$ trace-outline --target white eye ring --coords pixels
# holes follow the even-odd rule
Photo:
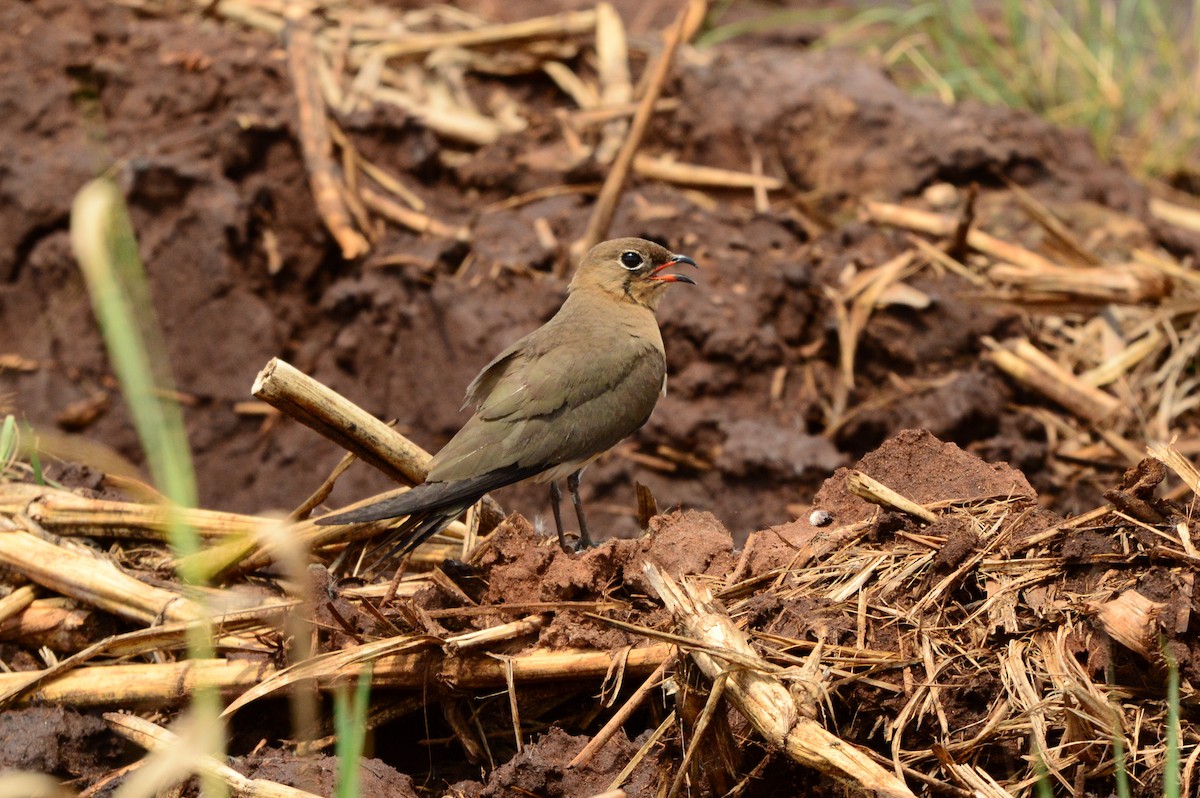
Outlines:
[[[628,270],[635,270],[641,267],[644,263],[642,256],[635,251],[630,250],[622,253],[619,259],[622,266]]]

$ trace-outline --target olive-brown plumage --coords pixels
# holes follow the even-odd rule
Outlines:
[[[665,388],[665,352],[654,312],[670,282],[694,283],[689,277],[664,271],[675,264],[697,265],[691,260],[644,239],[624,238],[598,244],[579,265],[561,309],[543,326],[509,346],[484,367],[468,388],[464,406],[475,405],[475,413],[432,460],[426,482],[403,494],[366,507],[317,519],[320,524],[351,523],[408,515],[406,522],[392,532],[396,550],[409,550],[447,524],[490,490],[528,478],[550,482],[559,540],[564,545],[557,480],[566,477],[579,520],[581,544],[590,543],[578,490],[579,473],[589,462],[644,425]]]

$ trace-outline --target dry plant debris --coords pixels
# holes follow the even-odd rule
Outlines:
[[[378,236],[375,216],[423,234],[470,242],[473,219],[450,222],[431,215],[419,193],[357,151],[336,120],[381,105],[396,107],[455,147],[478,148],[525,129],[531,113],[503,88],[496,88],[482,107],[468,87],[469,73],[506,76],[545,74],[576,106],[557,110],[564,136],[571,142],[571,162],[562,164],[563,172],[589,162],[611,168],[587,230],[572,250],[580,253],[604,238],[629,173],[686,185],[753,190],[765,207],[767,191],[783,188],[779,179],[758,174],[677,162],[673,158],[638,154],[649,120],[660,107],[659,96],[679,45],[693,37],[705,17],[706,2],[697,0],[686,3],[642,85],[632,85],[628,42],[621,18],[609,4],[507,24],[492,24],[449,5],[402,12],[378,5],[364,8],[350,2],[292,2],[288,0],[196,0],[196,10],[281,36],[296,97],[298,135],[316,208],[347,261],[367,256]],[[170,14],[171,8],[155,0],[114,0],[140,10]],[[586,50],[595,73],[580,75],[570,65]],[[442,155],[454,158],[449,147]]]
[[[1051,240],[1068,241],[1066,262],[1057,262],[1020,244],[994,237],[973,224],[963,239],[970,253],[962,262],[948,254],[949,241],[940,247],[915,237],[912,250],[873,271],[882,274],[916,257],[919,266],[955,272],[979,290],[975,300],[1016,305],[1031,312],[1034,338],[984,339],[989,361],[1032,393],[1045,397],[1066,413],[1030,410],[1044,426],[1057,451],[1068,457],[1135,465],[1144,455],[1144,442],[1165,442],[1176,436],[1195,437],[1191,414],[1200,404],[1200,381],[1190,371],[1200,347],[1200,281],[1190,260],[1177,260],[1163,251],[1137,248],[1126,254],[1110,243],[1111,261],[1083,248],[1061,219],[1009,181],[1015,203]],[[956,233],[955,217],[905,206],[867,200],[862,208],[868,220],[945,240]],[[871,297],[853,304],[842,335],[843,375],[852,382],[854,345],[869,313],[880,301]],[[1112,231],[1095,231],[1100,238],[1119,239],[1121,219],[1111,215]]]
[[[1115,739],[1123,743],[1129,775],[1151,793],[1162,777],[1166,714],[1161,675],[1169,656],[1182,670],[1185,704],[1200,673],[1193,585],[1200,562],[1191,533],[1193,495],[1184,503],[1153,497],[1168,467],[1195,485],[1197,472],[1173,448],[1160,448],[1113,491],[1113,504],[1069,520],[1038,509],[1035,495],[1018,471],[989,465],[925,433],[902,433],[856,466],[833,475],[815,500],[835,521],[825,529],[798,522],[753,536],[739,559],[716,519],[691,512],[657,516],[642,541],[612,541],[579,556],[564,554],[515,516],[490,533],[471,569],[407,575],[387,599],[383,588],[340,586],[322,570],[291,586],[289,602],[239,576],[220,589],[229,614],[216,620],[220,660],[178,660],[188,625],[186,591],[156,586],[144,563],[169,561],[154,526],[116,528],[107,517],[109,499],[60,529],[110,542],[109,554],[82,554],[33,520],[40,495],[14,482],[0,519],[3,565],[35,584],[38,595],[67,595],[79,606],[114,612],[136,627],[44,670],[0,675],[3,701],[84,707],[171,707],[203,685],[234,698],[226,714],[307,684],[330,689],[371,664],[378,705],[367,723],[377,725],[422,709],[445,716],[453,735],[472,756],[495,758],[505,736],[521,750],[541,724],[579,723],[578,715],[556,715],[568,693],[588,704],[599,685],[607,697],[587,718],[670,710],[674,700],[657,687],[683,678],[685,657],[714,685],[703,719],[681,738],[668,723],[612,783],[615,790],[639,768],[651,768],[659,784],[706,777],[696,754],[725,722],[752,749],[739,779],[779,752],[876,795],[903,796],[929,787],[954,795],[1027,795],[1045,778],[1078,795],[1113,779]],[[128,597],[122,608],[72,563],[82,556],[122,576]],[[166,745],[161,730],[110,714],[109,724],[149,746]],[[312,656],[289,664],[281,635],[299,627],[317,643]],[[10,619],[32,611],[32,589],[5,604]],[[1185,718],[1182,739],[1185,756],[1200,744],[1200,729]],[[596,768],[594,747],[570,749],[577,767]],[[610,746],[621,721],[607,725],[598,746]],[[207,759],[195,767],[238,781]],[[32,555],[9,544],[36,539]],[[6,623],[10,641],[37,645],[16,632]],[[541,685],[553,685],[560,699],[548,702]],[[163,626],[163,611],[183,619]]]

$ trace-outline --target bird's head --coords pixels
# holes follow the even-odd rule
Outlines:
[[[599,289],[620,298],[654,309],[671,283],[695,284],[694,280],[686,275],[665,271],[676,264],[698,265],[690,257],[676,254],[653,242],[638,238],[621,238],[600,243],[591,249],[580,264],[570,286],[571,292],[582,288]]]

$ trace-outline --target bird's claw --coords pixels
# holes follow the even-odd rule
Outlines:
[[[577,554],[593,548],[595,544],[589,537],[581,535],[577,537],[570,537],[562,536],[559,540],[560,547],[566,554]]]

